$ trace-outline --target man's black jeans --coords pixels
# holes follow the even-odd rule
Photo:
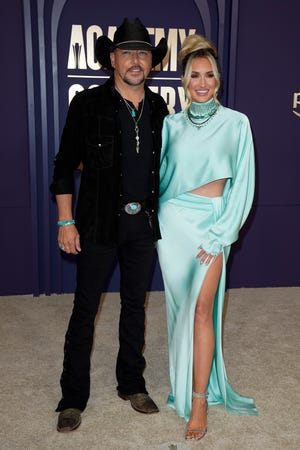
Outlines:
[[[56,411],[61,411],[67,408],[77,408],[83,411],[88,401],[90,389],[90,358],[93,342],[95,318],[98,310],[101,294],[117,258],[120,269],[120,286],[121,308],[119,327],[119,350],[117,360],[116,373],[118,384],[117,389],[124,394],[147,393],[143,373],[145,366],[145,360],[143,356],[145,323],[145,299],[152,269],[155,251],[151,230],[145,213],[141,212],[134,217],[123,213],[120,222],[119,244],[110,246],[94,244],[90,242],[82,242],[82,251],[77,256],[77,283],[73,309],[65,339],[63,370],[61,377],[62,398],[57,407]]]

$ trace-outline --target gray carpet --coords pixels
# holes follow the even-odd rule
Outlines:
[[[271,450],[284,449],[295,450],[300,448],[299,429],[300,406],[299,383],[299,322],[300,288],[239,289],[230,290],[227,299],[224,330],[224,353],[228,377],[234,388],[242,394],[254,397],[259,411],[259,417],[246,417],[229,414],[220,406],[209,408],[207,436],[199,443],[189,444],[184,441],[184,422],[165,403],[169,391],[165,313],[163,293],[154,292],[149,295],[147,310],[146,358],[148,363],[145,373],[148,390],[159,406],[161,413],[150,416],[143,415],[136,412],[116,395],[114,370],[117,351],[117,335],[119,311],[119,299],[117,294],[106,294],[98,315],[92,359],[91,386],[91,397],[79,429],[69,434],[61,434],[56,431],[57,415],[54,411],[60,395],[59,383],[64,335],[72,306],[72,296],[68,295],[34,298],[30,296],[0,297],[1,328],[0,333],[0,381],[1,385],[0,434],[0,450],[95,450],[164,449],[177,450],[186,449]]]

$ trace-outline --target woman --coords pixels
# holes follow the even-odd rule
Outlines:
[[[186,38],[179,53],[179,60],[183,69],[183,84],[187,100],[187,108],[179,113],[167,116],[164,120],[161,162],[161,179],[159,216],[162,238],[158,243],[158,253],[165,287],[169,349],[169,366],[172,391],[167,401],[187,423],[185,437],[189,440],[200,440],[207,433],[207,405],[223,404],[228,411],[239,414],[258,415],[252,399],[240,395],[232,389],[227,379],[222,352],[222,316],[225,288],[226,263],[232,243],[237,240],[239,231],[246,219],[252,204],[254,189],[254,157],[253,142],[249,122],[245,115],[220,105],[217,96],[220,85],[220,74],[218,68],[217,51],[211,42],[199,35],[191,35]]]

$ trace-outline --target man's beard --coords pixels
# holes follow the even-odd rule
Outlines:
[[[146,79],[144,72],[141,68],[140,66],[139,68],[143,74],[142,78],[136,81],[132,81],[132,80],[127,78],[127,73],[131,70],[129,69],[124,76],[123,81],[127,84],[131,86],[138,86],[144,83]]]

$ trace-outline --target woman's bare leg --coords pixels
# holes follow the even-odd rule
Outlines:
[[[197,300],[194,323],[194,343],[193,366],[193,391],[200,393],[206,393],[213,358],[215,342],[212,316],[213,314],[214,300],[219,281],[222,268],[222,253],[216,259],[208,270]],[[207,405],[206,398],[194,398],[193,399],[191,415],[187,425],[187,430],[206,430],[207,422]],[[199,439],[204,433],[187,432],[186,439]]]

